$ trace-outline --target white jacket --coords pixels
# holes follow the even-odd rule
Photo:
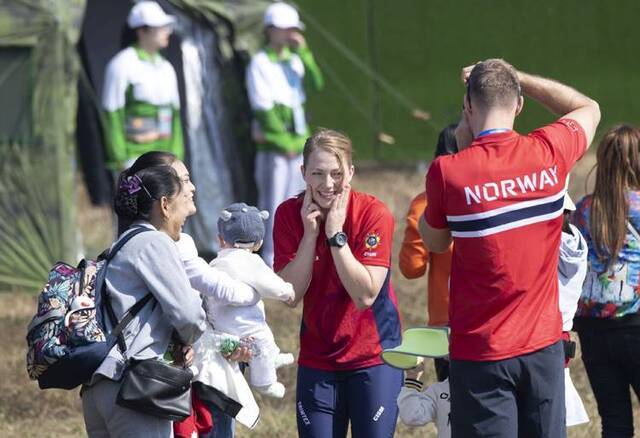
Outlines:
[[[402,422],[409,426],[423,426],[433,421],[437,427],[437,438],[451,438],[450,417],[450,398],[449,381],[447,379],[442,382],[438,382],[431,385],[424,391],[420,392],[415,389],[406,387],[402,387],[398,397],[397,402],[399,409],[399,416]]]
[[[582,286],[586,276],[588,264],[587,259],[588,250],[586,241],[576,226],[569,224],[572,234],[562,232],[560,250],[558,269],[559,287],[559,304],[563,322],[563,331],[570,331],[573,325],[573,320],[582,290]]]
[[[244,290],[238,291],[238,297],[232,297],[226,304],[215,300],[205,300],[207,316],[216,329],[241,337],[252,336],[264,331],[267,325],[264,305],[260,298],[269,298],[284,301],[294,297],[293,286],[283,280],[269,268],[259,256],[244,249],[231,248],[222,250],[218,253],[218,257],[211,262],[210,266],[229,275],[233,279],[238,280],[252,287],[258,297],[255,302],[242,304],[244,296]]]
[[[247,382],[239,368],[237,362],[230,362],[219,353],[215,347],[219,338],[226,338],[225,333],[216,330],[208,323],[207,327],[203,334],[193,346],[195,354],[194,365],[198,370],[194,380],[217,389],[243,406],[235,416],[238,422],[251,429],[256,425],[260,416],[260,411]],[[192,288],[198,291],[206,300],[228,304],[249,304],[256,303],[260,298],[252,288],[238,280],[234,280],[228,275],[209,266],[198,254],[194,241],[188,234],[182,233],[180,239],[177,244],[180,255]]]
[[[563,331],[571,330],[578,302],[582,291],[582,287],[587,271],[587,255],[588,251],[586,241],[579,231],[575,226],[570,224],[571,234],[562,232],[558,270],[559,286],[559,305],[563,321]],[[588,422],[589,418],[582,401],[571,379],[569,368],[564,369],[565,377],[566,426],[571,426]]]
[[[137,55],[135,47],[127,47],[116,55],[107,65],[102,96],[102,104],[105,110],[111,112],[125,107],[127,90],[130,86],[135,100],[148,103],[156,106],[169,105],[175,108],[180,108],[180,103],[176,73],[170,63],[159,55],[155,55],[155,61],[143,60]]]

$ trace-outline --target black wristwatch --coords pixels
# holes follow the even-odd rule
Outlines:
[[[327,244],[331,247],[338,247],[338,248],[342,247],[346,245],[348,241],[348,237],[347,234],[342,231],[339,231],[334,235],[330,238],[327,239]]]

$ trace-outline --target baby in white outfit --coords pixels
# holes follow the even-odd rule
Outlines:
[[[235,203],[224,209],[218,221],[218,230],[221,249],[217,257],[209,264],[218,270],[226,273],[235,280],[239,280],[253,288],[257,294],[254,302],[242,305],[218,302],[215,298],[205,296],[205,305],[208,319],[217,330],[244,338],[253,337],[252,358],[249,363],[249,382],[255,389],[264,394],[275,397],[283,397],[285,392],[284,385],[277,381],[276,368],[293,363],[295,357],[290,353],[281,353],[267,324],[263,301],[259,298],[267,298],[290,302],[294,299],[294,291],[292,285],[283,280],[269,268],[255,252],[259,250],[263,241],[265,230],[264,222],[268,217],[268,213],[242,203]]]

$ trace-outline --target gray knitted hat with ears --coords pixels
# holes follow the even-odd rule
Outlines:
[[[250,206],[244,203],[234,203],[222,210],[217,224],[219,233],[227,243],[234,245],[239,244],[248,244],[260,242],[264,239],[265,231],[265,227],[264,222],[269,218],[269,214],[266,210],[260,211],[255,206]]]

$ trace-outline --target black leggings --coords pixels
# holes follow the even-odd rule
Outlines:
[[[640,327],[636,326],[611,329],[582,329],[578,330],[582,351],[582,359],[597,402],[598,410],[602,420],[602,438],[620,438],[633,437],[634,433],[632,405],[631,401],[630,386],[634,391],[636,395],[640,400]]]

